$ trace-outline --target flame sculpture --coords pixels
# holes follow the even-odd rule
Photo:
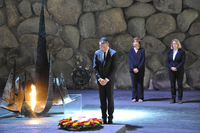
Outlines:
[[[37,52],[36,67],[35,78],[35,82],[31,81],[26,81],[26,70],[24,75],[25,75],[24,80],[21,78],[15,78],[15,72],[16,74],[15,68],[16,66],[14,61],[14,68],[11,72],[7,81],[6,85],[4,89],[4,93],[2,97],[2,101],[0,105],[0,107],[2,107],[11,111],[20,113],[23,115],[30,117],[37,117],[49,115],[46,113],[51,109],[53,102],[53,81],[52,62],[51,55],[49,55],[49,62],[47,57],[46,36],[45,28],[44,7],[44,0],[41,0],[41,10],[40,17],[39,30],[38,37]],[[62,92],[61,94],[60,92],[61,99],[57,97],[55,100],[55,104],[56,103],[62,99],[63,102]],[[59,89],[64,88],[62,85],[61,86],[56,88]],[[31,85],[35,83],[35,86]],[[68,96],[68,92],[66,96],[67,98]],[[63,91],[68,91],[63,89]]]

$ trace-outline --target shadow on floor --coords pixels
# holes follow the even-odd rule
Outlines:
[[[114,123],[114,124],[119,125],[126,125],[126,131],[133,131],[138,129],[136,128],[144,128],[140,126],[136,126],[127,124],[118,123]]]
[[[133,131],[138,129],[136,128],[142,128],[144,127],[131,125],[126,124],[126,131]]]
[[[19,117],[19,114],[10,114],[12,115],[8,115],[0,116],[0,119],[11,118],[15,118]]]
[[[200,103],[200,100],[193,100],[191,101],[183,101],[183,103]]]
[[[143,101],[161,101],[170,100],[172,98],[156,98],[152,99],[146,99]]]

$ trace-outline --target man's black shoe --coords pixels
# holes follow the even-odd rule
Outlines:
[[[109,119],[108,124],[113,124],[113,122],[114,121],[110,120]]]
[[[103,123],[106,124],[107,124],[107,123],[106,119],[102,119]]]
[[[182,104],[182,100],[178,100],[178,103],[181,104]]]

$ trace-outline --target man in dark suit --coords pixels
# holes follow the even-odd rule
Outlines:
[[[179,104],[182,104],[183,86],[182,84],[183,80],[184,71],[185,55],[185,51],[180,48],[182,48],[179,40],[177,39],[173,39],[171,45],[171,50],[168,51],[167,59],[166,61],[168,68],[169,72],[169,76],[171,85],[171,89],[172,99],[170,102],[171,103],[175,103],[176,101],[176,81],[177,79],[178,87],[178,100]]]
[[[107,124],[107,107],[108,109],[108,124],[112,124],[113,123],[112,119],[113,119],[114,106],[113,91],[115,80],[115,73],[117,69],[118,62],[118,58],[115,50],[109,48],[109,44],[107,39],[105,38],[101,38],[99,42],[100,49],[96,51],[94,55],[93,67],[97,79],[98,87],[99,94],[101,106],[100,106],[102,114],[102,118],[104,123]],[[107,104],[107,100],[108,102],[108,107]]]

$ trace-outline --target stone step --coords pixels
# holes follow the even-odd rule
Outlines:
[[[126,126],[124,125],[107,124],[103,124],[102,126],[91,129],[86,130],[82,131],[71,131],[60,129],[60,127],[55,124],[0,124],[0,132],[6,133],[10,133],[14,131],[16,133],[20,133],[24,132],[33,133],[37,132],[38,133],[67,133],[78,133],[82,132],[87,133],[126,133]]]

